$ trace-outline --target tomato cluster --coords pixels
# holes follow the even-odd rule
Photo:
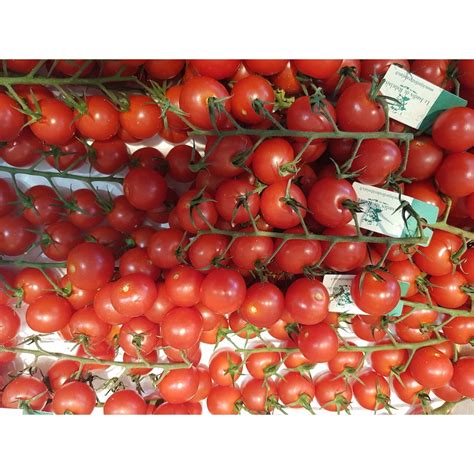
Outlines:
[[[421,134],[388,117],[378,81],[393,63],[441,87],[474,98],[474,60],[163,60],[47,61],[5,60],[8,75],[0,77],[0,373],[11,377],[0,390],[2,407],[85,415],[102,405],[104,414],[201,414],[203,402],[212,414],[267,413],[297,408],[349,411],[352,402],[368,410],[391,409],[391,397],[431,412],[431,398],[455,403],[474,396],[474,357],[464,354],[463,346],[474,342],[474,316],[471,308],[474,280],[474,110],[466,105],[441,112],[429,133]],[[352,183],[357,182],[399,192],[437,206],[441,213],[428,246],[421,238],[395,239],[358,228],[359,198]],[[330,312],[331,294],[322,282],[323,274],[355,274],[349,293],[361,315]],[[56,360],[44,374],[32,364],[19,368],[21,354],[52,356],[45,343],[53,334],[66,350],[56,351]],[[389,315],[401,300],[400,282],[408,283],[401,316]],[[74,78],[102,90],[85,95],[74,87]],[[43,183],[25,186],[21,176],[37,177]],[[103,379],[117,365],[124,373]]]

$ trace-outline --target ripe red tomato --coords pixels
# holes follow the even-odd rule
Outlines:
[[[298,346],[301,352],[311,363],[327,362],[337,355],[339,345],[339,341],[336,332],[330,325],[323,321],[317,324],[302,327],[298,336]]]
[[[326,227],[337,227],[346,224],[352,219],[352,215],[348,207],[349,203],[357,201],[357,196],[351,184],[346,180],[327,177],[318,180],[312,187],[308,197],[308,206],[317,222]]]
[[[288,61],[285,68],[279,73],[272,77],[272,82],[276,88],[283,90],[286,94],[291,96],[298,94],[301,90],[301,85],[297,77],[297,70],[295,66],[292,61]]]
[[[363,83],[354,83],[345,90],[341,95],[337,103],[336,108],[337,122],[341,130],[356,132],[374,132],[379,130],[385,124],[385,114],[382,106],[372,98],[370,96],[371,84]]]
[[[393,275],[378,269],[372,272],[360,272],[354,279],[351,286],[351,295],[354,302],[361,310],[369,314],[376,315],[381,315],[386,314],[393,310],[400,299],[400,287],[397,281]]]
[[[79,372],[80,366],[79,362],[72,360],[65,359],[61,359],[54,362],[50,367],[47,374],[50,385],[53,392],[57,391],[60,388],[67,383],[73,380],[73,377]]]
[[[114,283],[108,283],[97,291],[95,295],[93,303],[93,307],[97,315],[101,320],[110,325],[121,324],[128,322],[131,318],[128,317],[120,313],[116,310],[112,304],[111,298],[111,294]]]
[[[320,260],[321,254],[321,245],[318,240],[298,239],[287,239],[275,256],[275,262],[282,271],[293,274],[300,274],[304,272],[305,267],[310,267],[316,264]],[[288,229],[283,233],[288,234],[304,234],[304,229],[299,226]],[[280,241],[277,241],[275,245],[279,245]]]
[[[76,113],[77,118],[76,123],[77,130],[86,138],[97,140],[107,140],[115,136],[118,131],[120,126],[119,113],[115,107],[105,96],[93,95],[85,97],[85,110],[83,114]]]
[[[471,340],[474,340],[474,317],[456,317],[449,322],[443,326],[442,332],[449,340],[456,344],[469,344]]]
[[[146,401],[138,393],[132,390],[121,390],[111,395],[106,401],[103,408],[104,415],[141,415],[146,414]]]
[[[277,402],[277,391],[276,384],[271,378],[264,381],[258,379],[250,378],[243,383],[241,387],[242,401],[245,406],[250,412],[259,414],[270,413],[273,411],[272,402]]]
[[[329,369],[333,374],[338,375],[344,372],[353,372],[358,369],[361,365],[364,358],[363,352],[355,351],[339,351],[327,364]],[[349,345],[355,348],[356,344],[352,342],[348,342],[348,346]]]
[[[415,181],[411,183],[406,183],[404,193],[407,195],[423,201],[434,205],[438,207],[440,216],[443,215],[446,208],[446,205],[439,195],[436,189],[431,180],[425,180],[421,181]]]
[[[146,355],[154,350],[158,341],[159,327],[143,316],[139,316],[131,319],[121,327],[119,334],[118,343],[121,348],[130,356],[137,357],[139,353]]]
[[[351,171],[358,172],[357,180],[363,184],[374,185],[379,185],[384,183],[390,174],[396,171],[402,163],[402,159],[400,150],[396,144],[392,140],[386,139],[365,139],[362,143],[354,160],[351,167]]]
[[[351,242],[339,242],[335,244],[326,256],[323,262],[324,266],[338,272],[345,272],[353,270],[360,267],[366,258],[367,254],[367,245],[363,242],[349,241]],[[324,230],[323,235],[346,236],[357,236],[357,231],[355,226],[347,224],[338,227],[330,228]],[[327,241],[321,241],[321,250],[323,254],[329,249],[331,243]]]
[[[29,250],[36,240],[36,235],[31,229],[31,224],[22,216],[6,215],[0,218],[0,254],[8,256],[16,256],[24,254]]]
[[[114,283],[110,294],[113,307],[121,314],[127,317],[132,318],[143,315],[153,304],[157,296],[156,285],[152,278],[141,273],[134,273],[122,277]]]
[[[46,160],[49,165],[60,171],[70,171],[78,168],[85,162],[87,157],[93,153],[92,148],[87,149],[83,143],[74,136],[67,144],[59,147],[51,146],[49,150],[46,150]],[[37,145],[32,151],[39,155],[32,161],[34,162],[40,157],[39,152],[42,148]],[[39,143],[42,143],[30,132],[29,132],[34,139]]]
[[[261,212],[263,217],[268,224],[274,227],[282,229],[287,229],[301,224],[301,220],[306,216],[306,198],[302,190],[296,185],[287,183],[283,181],[279,181],[267,187],[262,194],[260,204]]]
[[[234,385],[237,380],[240,376],[242,372],[242,357],[236,352],[230,349],[222,349],[213,353],[209,361],[209,373],[213,381],[219,385]]]
[[[455,271],[456,272],[441,276],[432,276],[429,280],[430,285],[429,290],[430,294],[439,305],[448,308],[458,308],[467,302],[469,298],[468,294],[463,291],[463,287],[468,283],[462,273]]]
[[[441,59],[439,60],[426,60],[416,59],[411,64],[411,72],[416,75],[423,78],[436,85],[444,88],[448,90],[452,89],[452,81],[448,81],[448,75],[449,61]]]
[[[4,93],[0,93],[0,141],[5,142],[9,142],[15,139],[20,133],[24,125],[26,116],[19,110],[20,108],[16,101]]]
[[[192,266],[204,273],[208,273],[213,267],[214,263],[219,263],[223,265],[228,261],[228,255],[226,258],[226,250],[229,243],[229,239],[227,236],[216,234],[206,234],[198,237],[194,240],[188,251],[189,260]]]
[[[189,349],[198,343],[203,329],[203,319],[201,314],[196,308],[189,308],[177,307],[169,311],[161,320],[161,332],[164,344],[180,350]]]
[[[392,385],[395,392],[398,397],[404,402],[411,405],[418,404],[420,403],[420,399],[419,394],[425,390],[424,386],[419,383],[412,377],[408,371],[407,371],[400,374],[392,379]]]
[[[120,170],[129,162],[129,156],[127,147],[123,141],[117,138],[113,138],[105,141],[94,141],[89,150],[90,155],[89,160],[93,168],[100,173],[109,175],[117,173]]]
[[[150,138],[158,134],[163,129],[163,122],[161,114],[161,110],[150,97],[142,95],[129,95],[129,106],[128,110],[120,112],[120,124],[124,130],[137,139],[145,139]]]
[[[54,294],[45,294],[37,299],[29,305],[26,314],[26,321],[29,327],[35,331],[41,333],[49,333],[61,330],[70,323],[72,312],[72,308],[68,301],[64,298]]]
[[[432,324],[437,320],[439,316],[437,312],[428,308],[413,308],[408,305],[404,306],[402,311],[402,315],[406,315],[409,311],[410,313],[403,321],[403,325],[404,325],[410,328],[419,329],[425,326]],[[422,294],[417,294],[412,297],[407,298],[408,301],[411,301],[425,304],[429,304],[427,297]],[[436,304],[433,301],[432,304]]]
[[[310,377],[301,374],[297,372],[284,372],[282,377],[277,380],[277,390],[280,400],[286,405],[292,408],[308,407],[311,402],[314,398],[315,392],[314,385]]]
[[[313,325],[322,321],[328,315],[329,299],[329,294],[325,286],[319,280],[311,280],[307,278],[299,278],[292,283],[286,291],[285,300],[285,307],[295,321],[301,324]]]
[[[240,60],[230,59],[213,59],[211,60],[202,59],[198,60],[191,60],[190,63],[198,74],[202,76],[207,76],[217,80],[220,80],[228,78],[234,75],[238,68],[241,62]]]
[[[369,369],[367,369],[359,374],[352,386],[354,395],[358,403],[365,409],[377,411],[385,407],[389,403],[390,395],[390,388],[388,382],[384,377]]]
[[[193,306],[199,303],[200,296],[199,293],[204,276],[198,271],[191,267],[184,265],[179,265],[167,273],[165,280],[165,286],[168,297],[176,306],[181,306],[188,307]]]
[[[262,111],[256,111],[254,101],[258,100],[263,108],[269,113],[272,111],[275,98],[274,92],[272,86],[269,81],[260,76],[255,75],[251,75],[240,80],[235,83],[232,90],[231,107],[233,116],[238,120],[246,124],[253,125],[261,123],[265,117]]]
[[[124,276],[136,273],[140,273],[149,277],[153,280],[157,280],[160,275],[160,271],[151,261],[145,249],[139,247],[135,247],[126,251],[120,258],[119,269],[121,276]]]
[[[82,230],[94,227],[100,224],[104,217],[104,212],[95,193],[89,189],[78,189],[73,191],[67,202],[70,207],[67,219],[77,227]]]
[[[223,99],[229,96],[227,89],[220,83],[216,80],[210,77],[194,77],[184,83],[179,100],[181,109],[186,113],[189,121],[196,127],[206,130],[211,130],[213,126],[210,113],[209,104],[209,99]],[[223,125],[226,119],[225,115],[221,112],[215,111],[215,123],[218,129]],[[231,105],[230,100],[225,100],[222,104],[225,109],[230,113]]]
[[[449,383],[443,387],[433,390],[433,394],[443,400],[447,402],[456,402],[460,401],[464,396],[460,393]]]
[[[294,130],[308,132],[334,132],[332,123],[328,117],[329,115],[335,123],[336,119],[336,111],[330,102],[323,100],[319,106],[312,106],[309,97],[305,96],[299,98],[291,105],[287,111],[287,125],[290,130]],[[302,142],[306,142],[308,138],[302,137],[296,137],[296,141]],[[324,139],[316,139],[311,142],[316,145]]]
[[[45,384],[40,380],[28,375],[20,375],[12,380],[3,390],[1,402],[3,407],[8,408],[18,408],[24,403],[30,408],[34,410],[42,410],[46,404],[48,397],[48,390]]]
[[[60,415],[67,414],[84,415],[91,414],[95,406],[96,400],[96,395],[93,389],[87,384],[83,382],[73,381],[64,385],[55,392],[52,403],[52,411],[56,414]]]
[[[111,325],[105,322],[98,317],[93,307],[85,307],[75,312],[70,319],[69,324],[69,328],[73,338],[78,339],[85,338],[90,345],[96,345],[103,341],[108,335],[111,329]]]
[[[296,67],[298,71],[304,74],[317,79],[327,79],[338,70],[341,65],[342,60],[338,59],[329,59],[325,60],[315,59],[296,59],[292,61]]]
[[[268,282],[262,282],[260,283],[255,283],[247,289],[246,297],[240,309],[240,313],[243,318],[250,323],[260,328],[267,328],[274,324],[281,316],[285,306],[285,302],[283,294],[277,286]]]
[[[80,230],[73,224],[67,221],[58,221],[46,227],[41,237],[41,248],[44,254],[49,258],[56,261],[63,261],[67,258],[70,251],[83,241]]]
[[[474,154],[466,152],[448,154],[436,171],[435,178],[440,190],[444,193],[452,197],[462,197],[474,193]]]
[[[466,357],[468,356],[459,358],[457,362],[454,365],[454,370],[451,382],[452,386],[460,393],[464,396],[470,398],[474,398],[474,357]]]
[[[281,360],[280,353],[276,352],[258,352],[249,354],[249,355],[245,361],[245,366],[248,371],[253,378],[257,379],[264,379],[270,370],[277,368]],[[259,349],[267,347],[265,344],[258,344],[251,347],[253,349]]]
[[[151,210],[161,205],[164,201],[166,197],[167,185],[163,177],[157,171],[150,169],[139,167],[129,171],[125,177],[124,182],[124,193],[127,199],[133,207],[143,210]]]
[[[235,239],[230,249],[230,256],[235,266],[241,269],[248,270],[253,270],[258,267],[271,257],[274,248],[273,239],[269,237],[259,236],[250,236],[248,237],[239,237]],[[253,228],[242,229],[243,232],[252,232]]]
[[[356,336],[360,339],[371,342],[378,342],[382,340],[387,336],[386,331],[382,328],[380,324],[380,320],[376,321],[370,320],[370,315],[368,320],[366,315],[363,316],[356,316],[352,318],[351,323],[352,330]]]
[[[395,369],[402,367],[408,361],[408,351],[404,349],[395,349],[389,350],[377,351],[370,353],[370,363],[374,371],[383,376],[387,377],[391,375]],[[391,345],[391,341],[388,339],[377,342],[378,345]]]
[[[252,217],[256,217],[259,211],[260,198],[254,186],[243,180],[225,180],[218,188],[215,194],[216,206],[217,211],[221,217],[232,224],[242,224],[249,221]]]
[[[6,65],[9,70],[13,71],[18,73],[25,74],[29,73],[39,62],[39,60],[35,60],[27,59],[28,60],[20,59],[13,59],[9,60],[6,60]]]
[[[417,280],[422,276],[422,272],[419,267],[409,260],[400,261],[392,261],[388,263],[387,268],[390,273],[399,281],[405,282],[409,284],[409,286],[405,295],[406,298],[410,298],[418,293]]]
[[[46,277],[39,269],[25,267],[15,277],[13,281],[13,286],[19,291],[19,295],[25,303],[30,304],[42,296],[52,292],[53,288],[50,282]],[[54,282],[54,278],[48,272],[48,275]]]
[[[216,415],[230,415],[238,413],[236,406],[237,402],[241,399],[241,392],[238,387],[230,386],[223,386],[217,385],[212,387],[206,401],[209,412]]]
[[[444,111],[438,116],[432,127],[432,134],[434,142],[439,146],[449,152],[462,152],[467,150],[474,146],[474,110],[468,107],[455,107]]]
[[[15,209],[15,202],[17,198],[16,193],[7,180],[0,179],[0,217],[7,215]]]
[[[288,63],[288,60],[284,59],[248,59],[244,61],[244,63],[246,68],[254,73],[264,75],[273,75],[278,74],[284,70]]]
[[[430,178],[433,176],[441,163],[443,159],[443,152],[441,148],[436,145],[430,137],[423,135],[413,139],[410,143],[407,163],[406,168],[403,174],[404,177],[416,180],[422,180]],[[405,152],[405,146],[403,143],[400,148],[403,155]]]
[[[172,148],[167,155],[166,158],[169,168],[169,173],[172,178],[179,182],[187,183],[193,181],[195,178],[197,173],[191,170],[190,165],[200,162],[201,157],[199,152],[189,145],[179,145]]]
[[[144,67],[149,76],[153,79],[163,80],[167,80],[172,78],[178,75],[183,69],[185,65],[185,61],[180,59],[160,60],[155,59],[145,61]]]
[[[24,207],[23,216],[33,225],[47,225],[52,223],[58,221],[63,211],[62,207],[57,194],[52,188],[44,185],[38,185],[30,188],[24,193],[24,198],[22,199]]]
[[[347,409],[352,399],[352,390],[350,384],[343,378],[337,376],[330,372],[326,371],[318,375],[315,381],[315,397],[321,408],[332,412]]]
[[[194,367],[189,368],[172,370],[161,379],[158,385],[158,388],[162,397],[169,403],[184,403],[192,399],[199,387],[199,379],[198,370]]]
[[[88,76],[94,67],[94,61],[89,61],[89,64],[86,64],[89,60],[84,60],[76,59],[72,60],[68,59],[69,60],[58,60],[55,64],[54,71],[67,76],[72,76],[76,74],[81,70],[79,77],[83,77]]]
[[[409,369],[410,373],[416,381],[425,387],[431,389],[443,387],[445,385],[450,381],[453,375],[453,365],[447,356],[436,349],[428,346],[429,347],[422,347],[416,351],[410,363]]]
[[[107,222],[117,231],[125,233],[130,233],[139,227],[145,219],[145,214],[143,211],[139,210],[132,206],[127,198],[123,195],[120,195],[113,199],[113,207],[107,215]]]
[[[277,181],[286,180],[294,173],[288,166],[294,159],[294,152],[292,147],[287,140],[280,138],[271,138],[266,140],[256,148],[252,158],[252,169],[256,177],[263,183],[268,184],[272,184]]]
[[[179,257],[182,253],[181,249],[185,247],[187,243],[187,240],[184,233],[180,230],[174,229],[161,229],[152,235],[147,248],[148,254],[153,264],[162,269],[169,269],[180,264],[181,263]]]
[[[410,71],[410,64],[408,60],[402,59],[376,59],[374,60],[361,60],[361,70],[360,77],[367,81],[371,81],[373,75],[381,76],[385,74],[391,65],[394,64],[399,66],[409,71]]]
[[[201,303],[212,311],[218,314],[228,314],[238,310],[242,304],[245,298],[246,290],[245,282],[241,275],[234,270],[223,268],[218,268],[210,271],[201,284]]]
[[[67,260],[67,273],[73,285],[86,290],[91,290],[100,288],[110,281],[114,271],[114,259],[111,251],[105,247],[99,244],[91,242],[86,242],[78,245],[70,251]]]
[[[176,206],[177,214],[181,227],[185,230],[194,234],[201,230],[207,230],[217,222],[218,215],[215,204],[212,199],[210,194],[193,189],[191,189],[181,195]]]
[[[20,328],[20,319],[17,313],[11,308],[6,305],[2,304],[0,306],[0,344],[2,344],[13,339],[17,334]]]
[[[30,125],[30,129],[36,137],[48,144],[59,146],[65,145],[73,138],[75,131],[74,113],[66,104],[55,98],[45,98],[39,102],[39,106],[41,114],[41,118]]]

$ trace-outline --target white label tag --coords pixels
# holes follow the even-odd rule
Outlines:
[[[436,222],[440,210],[435,206],[405,195],[373,186],[363,184],[358,182],[354,182],[353,186],[358,198],[362,212],[357,214],[359,226],[363,229],[376,232],[383,235],[399,238],[402,237],[413,237],[417,236],[417,226],[416,219],[406,214],[402,208],[400,199],[409,203],[416,213],[430,224]],[[423,235],[430,240],[432,233],[431,229],[423,228]],[[354,225],[354,221],[350,222]]]
[[[411,73],[400,67],[392,64],[389,68],[383,79],[384,81],[380,89],[380,94],[397,100],[389,103],[389,117],[411,127],[424,130],[429,127],[440,112],[449,108],[466,105],[466,101],[454,95],[424,79]]]

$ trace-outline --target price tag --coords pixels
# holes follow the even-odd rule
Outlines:
[[[396,65],[391,65],[383,79],[383,83],[380,89],[380,94],[395,99],[395,101],[390,101],[388,109],[389,117],[413,128],[424,131],[428,129],[440,113],[445,110],[454,107],[461,107],[466,105],[467,101],[443,89],[420,77],[415,75]]]

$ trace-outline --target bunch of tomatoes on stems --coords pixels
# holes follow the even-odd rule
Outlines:
[[[201,414],[204,405],[211,414],[287,413],[300,409],[350,413],[352,407],[392,413],[397,400],[412,413],[449,413],[459,402],[474,397],[474,358],[468,351],[474,340],[472,297],[474,293],[474,110],[466,105],[441,112],[428,133],[421,133],[389,118],[389,99],[379,93],[385,71],[393,63],[469,101],[474,100],[474,60],[398,60],[3,60],[0,81],[0,405],[27,413],[90,414],[96,409],[106,414]],[[355,181],[397,192],[404,217],[416,219],[417,234],[396,239],[359,228],[360,203],[353,186]],[[351,296],[361,315],[329,312],[331,294],[321,281],[325,274],[352,274]],[[439,222],[427,224],[402,197],[406,195],[439,207]],[[402,298],[402,315],[389,316]],[[401,297],[399,281],[409,284],[406,295]],[[434,232],[428,244],[427,228]]]

